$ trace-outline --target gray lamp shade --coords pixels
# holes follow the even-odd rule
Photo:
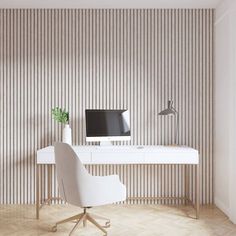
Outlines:
[[[168,108],[163,110],[157,114],[160,115],[164,116],[169,115],[174,115],[176,118],[175,135],[175,143],[173,144],[177,145],[178,144],[178,140],[179,124],[179,114],[177,110],[173,107],[173,102],[174,101],[170,100],[168,102]]]
[[[177,112],[175,108],[173,106],[173,101],[169,100],[168,103],[168,108],[163,110],[159,113],[157,114],[160,115],[170,115],[171,114],[175,115]]]

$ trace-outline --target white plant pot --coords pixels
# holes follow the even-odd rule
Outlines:
[[[63,130],[63,143],[68,143],[66,144],[72,145],[72,131],[70,127],[69,128],[69,124],[66,124]]]

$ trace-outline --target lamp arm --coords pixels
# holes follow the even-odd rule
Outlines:
[[[170,108],[176,113],[178,113],[178,111],[173,107]]]

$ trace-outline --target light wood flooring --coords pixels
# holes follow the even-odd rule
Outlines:
[[[212,235],[221,236],[236,236],[236,225],[233,225],[221,211],[214,207],[206,206],[201,208],[199,220],[193,219],[194,213],[191,207],[187,206],[173,207],[175,206],[153,205],[110,205],[106,206],[93,208],[89,212],[105,216],[111,219],[111,228],[108,229],[108,236],[153,236],[157,235],[164,236],[208,236]],[[35,207],[31,205],[0,205],[0,235],[32,236],[45,235],[64,236],[68,235],[74,224],[68,223],[58,226],[58,231],[54,233],[50,231],[55,222],[81,212],[81,209],[67,205],[57,205],[45,206],[40,212],[40,220],[35,220]],[[79,228],[74,235],[85,236],[95,236],[103,235],[97,228],[88,223],[86,228]]]

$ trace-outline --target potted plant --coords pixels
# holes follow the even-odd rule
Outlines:
[[[53,108],[52,109],[52,115],[53,119],[59,122],[60,123],[64,124],[63,135],[63,142],[71,145],[72,143],[72,135],[71,128],[69,126],[69,112],[68,112],[64,109],[57,107]]]

